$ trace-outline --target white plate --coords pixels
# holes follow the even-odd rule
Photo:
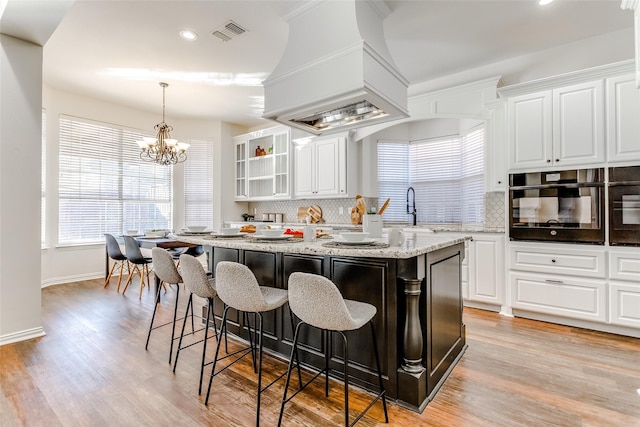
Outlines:
[[[294,237],[290,235],[270,236],[266,236],[258,234],[257,234],[253,236],[255,239],[264,240],[283,240],[291,238],[292,237]]]
[[[211,231],[183,231],[179,234],[188,235],[206,235],[211,234]]]
[[[343,245],[351,245],[355,246],[364,245],[370,245],[376,242],[375,240],[370,238],[366,238],[361,241],[347,241],[340,237],[335,237],[333,242]]]
[[[242,237],[246,235],[248,233],[240,232],[236,234],[226,234],[211,232],[212,233],[207,233],[210,234],[212,236],[219,238],[225,238]]]

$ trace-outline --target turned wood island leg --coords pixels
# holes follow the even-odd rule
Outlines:
[[[420,407],[427,402],[427,379],[426,370],[422,364],[423,340],[423,330],[421,325],[419,305],[421,292],[422,279],[410,279],[398,277],[398,285],[404,290],[405,300],[405,320],[403,336],[402,357],[402,363],[398,371],[398,399],[414,407]]]

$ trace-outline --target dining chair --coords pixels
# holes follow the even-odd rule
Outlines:
[[[125,272],[123,270],[125,266],[128,274],[130,271],[130,265],[126,256],[122,252],[119,244],[115,237],[111,234],[105,234],[106,243],[106,247],[108,258],[114,261],[106,279],[105,280],[104,289],[108,286],[111,278],[117,267],[118,274],[118,281],[117,292],[119,292],[123,273]]]
[[[144,257],[137,241],[134,237],[128,236],[123,236],[125,244],[125,254],[129,262],[133,265],[123,291],[123,295],[124,295],[136,272],[140,277],[140,292],[139,297],[141,300],[142,290],[145,285],[144,276],[147,276],[147,285],[150,285],[149,276],[149,264],[152,264],[152,258],[148,257]]]

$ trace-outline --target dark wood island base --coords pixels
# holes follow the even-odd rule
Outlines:
[[[342,255],[333,250],[331,254],[305,253],[289,253],[284,246],[283,251],[254,249],[252,244],[219,246],[205,241],[211,271],[215,271],[217,263],[224,260],[246,264],[253,272],[261,285],[286,289],[289,275],[298,271],[324,275],[336,284],[345,298],[373,304],[378,310],[374,320],[381,360],[381,365],[387,396],[406,408],[421,412],[436,393],[466,349],[465,326],[462,321],[461,263],[464,256],[464,238],[444,244],[439,243],[434,250],[404,258],[386,257],[379,253],[372,257],[366,257],[367,250],[358,256]],[[369,330],[349,332],[350,373],[354,376],[352,383],[369,390],[378,390],[374,356]],[[341,343],[326,342],[320,331],[305,327],[299,346],[302,363],[318,369],[323,366],[325,349],[330,349],[332,374],[340,378],[342,367]],[[274,353],[289,358],[293,339],[288,310],[284,308],[264,316],[264,347]],[[243,338],[247,338],[247,328],[238,312],[229,312],[228,331]],[[215,313],[219,322],[223,311],[222,302],[216,300]]]

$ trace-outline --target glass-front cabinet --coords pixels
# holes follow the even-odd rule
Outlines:
[[[290,194],[290,181],[289,176],[290,166],[289,145],[290,139],[289,128],[282,126],[271,128],[234,137],[236,145],[236,199],[245,199],[260,200],[278,198],[288,198]]]

